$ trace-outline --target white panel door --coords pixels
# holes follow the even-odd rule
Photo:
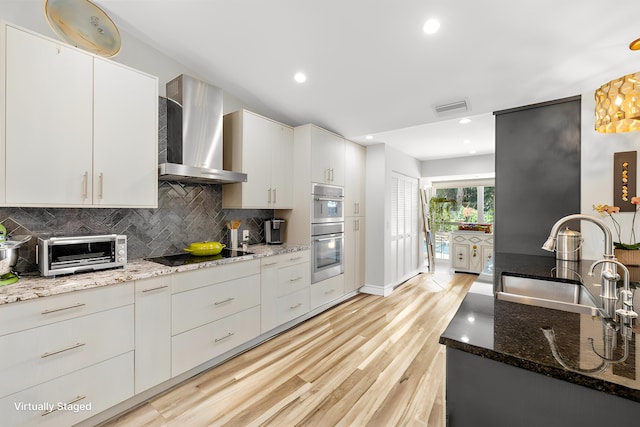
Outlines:
[[[92,128],[92,76],[93,58],[62,43],[56,43],[9,26],[7,30],[6,52],[6,203],[12,205],[77,205],[91,204]]]
[[[109,206],[148,207],[157,207],[157,131],[158,109],[158,83],[156,78],[117,64],[95,58],[94,107],[94,172],[93,176],[94,190],[93,204]]]

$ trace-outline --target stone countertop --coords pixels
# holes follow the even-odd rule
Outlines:
[[[440,339],[441,344],[483,357],[618,396],[640,402],[640,349],[639,328],[635,329],[634,339],[630,342],[629,355],[624,363],[611,363],[604,371],[591,374],[577,372],[572,368],[589,369],[600,366],[602,360],[595,355],[589,342],[592,337],[596,349],[604,355],[604,330],[602,318],[498,300],[491,296],[469,293]],[[589,277],[586,273],[592,262],[586,260],[578,263],[568,272],[564,269],[557,269],[555,258],[523,255],[495,254],[496,277],[505,272],[531,277],[557,279],[560,271],[560,279],[571,281],[580,281],[588,287],[594,297],[599,301],[599,288],[596,284],[598,277]],[[542,328],[552,327],[555,333],[558,350],[571,369],[566,369],[555,359],[543,334]],[[623,355],[624,339],[618,334],[616,348],[612,356],[619,358]]]
[[[257,259],[264,257],[300,251],[309,249],[308,245],[253,245],[248,248],[248,252],[252,253],[245,256],[230,258],[223,258],[216,260],[173,267],[166,266],[146,259],[138,259],[129,261],[125,267],[94,272],[52,277],[43,277],[37,274],[22,276],[18,282],[0,287],[0,305],[81,290],[155,277],[180,272]]]

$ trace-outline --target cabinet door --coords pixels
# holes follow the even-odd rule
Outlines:
[[[158,84],[155,78],[120,65],[96,58],[95,62],[94,99],[94,171],[93,175],[94,191],[93,204],[108,206],[145,207],[157,207],[157,131],[158,109]]]
[[[170,378],[171,374],[171,301],[170,276],[159,277],[135,281],[135,392],[139,393]]]
[[[345,248],[344,271],[344,283],[345,293],[355,291],[364,285],[364,249],[365,247],[364,242],[365,230],[363,217],[347,217],[345,220]]]
[[[345,141],[345,156],[346,164],[350,166],[345,168],[345,216],[365,216],[365,211],[364,195],[365,193],[365,165],[366,151],[365,147],[350,141]]]
[[[6,32],[6,202],[11,205],[77,205],[91,204],[92,132],[92,57],[76,50],[8,26]]]
[[[481,246],[482,250],[482,264],[481,269],[485,269],[484,268],[493,256],[493,245],[483,245]]]
[[[268,208],[270,203],[269,193],[271,186],[271,163],[272,153],[271,136],[272,130],[271,123],[263,118],[246,111],[242,111],[242,171],[247,173],[248,181],[242,184],[242,207],[259,208]]]
[[[338,185],[344,185],[345,150],[343,138],[318,127],[311,126],[311,174],[312,182],[327,183]]]
[[[455,269],[468,270],[470,266],[469,263],[469,244],[452,243],[452,267]]]
[[[272,207],[279,209],[289,209],[293,208],[293,129],[274,122],[271,171],[272,171],[271,181],[272,193]]]

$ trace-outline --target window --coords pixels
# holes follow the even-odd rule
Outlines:
[[[458,185],[454,182],[440,183],[434,183],[429,204],[429,212],[430,226],[435,238],[435,252],[436,258],[448,259],[449,250],[448,233],[457,229],[461,223],[484,224],[493,224],[494,218],[494,200],[495,188],[492,181],[484,180],[476,182],[465,182]]]

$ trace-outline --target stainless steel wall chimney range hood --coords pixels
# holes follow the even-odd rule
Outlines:
[[[246,182],[248,176],[243,173],[223,170],[223,141],[223,94],[221,89],[186,75],[181,75],[166,84],[167,104],[167,162],[159,164],[159,180],[220,184]]]

